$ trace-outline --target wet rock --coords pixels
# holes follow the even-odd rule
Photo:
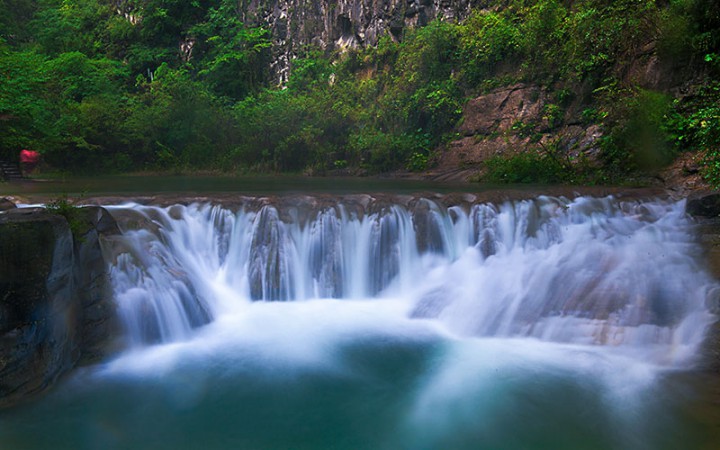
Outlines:
[[[79,356],[77,324],[80,316],[79,303],[73,299],[73,245],[71,233],[66,219],[39,209],[14,209],[0,215],[0,406],[7,405],[24,397],[41,391],[50,385],[63,373],[71,368]]]
[[[110,343],[117,334],[117,321],[109,283],[107,267],[103,257],[100,242],[103,236],[117,233],[117,226],[105,209],[97,207],[77,208],[68,218],[49,212],[42,208],[27,208],[13,209],[0,214],[0,407],[9,405],[42,391],[52,385],[60,376],[80,363],[94,361],[111,351]]]
[[[707,218],[716,218],[720,217],[720,192],[696,192],[698,193],[693,193],[688,196],[686,207],[686,212],[693,216]]]
[[[705,220],[700,223],[697,228],[697,234],[703,249],[707,269],[715,278],[720,279],[720,220]]]
[[[522,153],[542,153],[551,148],[558,149],[564,159],[573,164],[581,161],[585,164],[596,164],[600,153],[600,140],[603,132],[598,125],[582,124],[579,117],[584,106],[579,98],[566,108],[562,118],[549,119],[546,107],[552,105],[554,100],[545,88],[534,84],[520,83],[498,88],[468,101],[463,110],[463,117],[459,128],[460,138],[449,143],[444,151],[438,154],[435,167],[428,172],[429,178],[439,181],[468,181],[482,179],[486,174],[486,162],[493,157],[510,157]]]
[[[7,198],[0,198],[0,212],[5,211],[16,208],[16,206],[14,202]]]
[[[288,279],[289,274],[283,256],[283,231],[277,210],[273,207],[264,207],[256,218],[257,223],[255,227],[256,231],[252,239],[249,274],[251,299],[256,300],[288,300],[289,296],[288,288],[291,284]]]
[[[78,209],[79,235],[75,236],[73,249],[75,257],[74,271],[75,291],[81,306],[81,318],[79,326],[81,348],[80,363],[94,362],[112,352],[116,344],[115,339],[119,334],[119,325],[112,296],[111,283],[107,265],[102,249],[101,241],[119,234],[120,230],[112,216],[102,207],[90,206]]]
[[[720,193],[703,191],[692,193],[687,197],[686,212],[698,221],[697,231],[697,235],[703,249],[706,262],[706,266],[710,273],[718,279],[720,279]]]
[[[420,199],[416,203],[412,211],[414,231],[415,230],[417,248],[420,253],[443,253],[445,249],[445,243],[443,240],[443,225],[442,220],[443,216],[440,212],[436,204],[425,199]]]

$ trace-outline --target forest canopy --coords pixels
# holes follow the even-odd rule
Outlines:
[[[76,172],[206,169],[233,172],[322,172],[343,169],[373,173],[402,169],[420,171],[431,165],[435,154],[455,135],[466,100],[495,87],[520,82],[534,82],[552,92],[557,118],[567,100],[582,94],[583,120],[600,124],[604,130],[602,173],[605,180],[620,177],[642,165],[633,153],[639,147],[637,129],[648,128],[653,143],[671,158],[679,152],[705,150],[709,177],[720,178],[720,5],[712,0],[582,0],[510,0],[483,3],[462,22],[437,19],[423,27],[405,30],[399,39],[388,32],[376,46],[331,52],[308,46],[291,62],[290,80],[280,86],[273,72],[272,36],[264,26],[243,23],[236,0],[0,0],[0,159],[14,160],[21,148],[37,149],[52,168]],[[623,70],[649,41],[663,64],[692,67],[694,95],[680,98],[672,92],[650,92],[628,83]],[[554,159],[494,162],[498,170],[521,170],[523,164],[552,164]],[[564,181],[569,167],[548,168],[548,181]]]

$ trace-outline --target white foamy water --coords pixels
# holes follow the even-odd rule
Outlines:
[[[404,303],[407,317],[435,320],[452,335],[515,338],[524,337],[553,342],[620,347],[643,352],[656,363],[673,364],[691,358],[710,319],[704,304],[715,284],[700,266],[699,251],[682,203],[656,202],[619,202],[613,199],[579,198],[573,201],[551,198],[511,203],[445,208],[422,198],[411,207],[385,204],[362,212],[339,203],[310,212],[301,220],[296,210],[283,211],[272,205],[232,212],[219,206],[201,205],[162,207],[126,205],[152,226],[124,232],[124,252],[120,252],[113,267],[115,290],[131,343],[139,347],[149,342],[170,342],[190,336],[195,329],[228,314],[238,313],[252,301],[301,301],[329,298],[375,302],[394,301]]]
[[[218,205],[160,206],[123,205],[110,209],[126,230],[108,245],[116,301],[125,326],[127,350],[102,364],[80,371],[43,400],[0,415],[0,447],[11,449],[231,449],[537,449],[572,450],[712,448],[715,438],[688,406],[693,390],[675,379],[693,364],[711,317],[705,306],[717,286],[703,268],[691,221],[684,215],[684,204],[660,201],[623,203],[611,198],[541,199],[531,201],[446,207],[425,198],[393,204],[386,201],[325,201],[309,210],[290,202],[250,201],[233,210]]]

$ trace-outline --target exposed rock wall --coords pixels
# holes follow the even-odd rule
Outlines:
[[[704,255],[707,269],[716,279],[720,280],[720,193],[714,192],[699,192],[692,193],[687,199],[686,212],[697,221],[697,234],[704,250]],[[702,367],[715,374],[720,373],[720,322],[715,322],[708,330],[704,346]],[[720,316],[720,291],[712,292],[707,301],[710,312]]]
[[[78,217],[73,218],[76,237],[72,233],[66,217],[38,208],[10,209],[0,214],[0,406],[5,406],[41,391],[53,384],[61,375],[81,362],[91,361],[105,354],[112,342],[116,322],[106,266],[101,253],[100,241],[105,233],[114,233],[116,229],[103,208],[93,207],[78,210]]]
[[[580,116],[582,104],[580,97],[555,117],[548,113],[548,107],[554,104],[547,90],[536,84],[519,83],[498,88],[468,101],[464,106],[462,124],[458,127],[459,138],[449,143],[448,148],[440,153],[440,158],[431,174],[437,179],[443,181],[461,180],[466,181],[479,177],[484,173],[486,160],[495,156],[509,156],[528,151],[541,152],[552,146],[562,149],[568,157],[592,160],[597,157],[602,132],[598,124],[584,124]]]
[[[244,0],[239,9],[245,23],[265,26],[271,31],[273,44],[273,71],[281,83],[287,81],[291,61],[304,47],[311,45],[327,51],[376,45],[381,36],[389,33],[393,39],[401,39],[404,29],[424,25],[437,17],[442,17],[448,20],[460,20],[468,15],[472,7],[482,3],[477,0]]]
[[[103,251],[103,243],[120,233],[118,226],[108,211],[101,207],[90,206],[81,208],[78,212],[78,235],[74,240],[74,279],[76,296],[80,304],[81,312],[79,327],[81,349],[79,364],[97,361],[108,354],[116,344],[116,339],[120,332],[115,310],[108,266]]]
[[[73,276],[72,269],[73,252],[71,231],[63,217],[47,213],[41,209],[14,209],[0,215],[0,402],[11,402],[24,396],[38,392],[53,383],[58,376],[70,368],[78,358],[77,331],[72,325],[77,322],[80,313],[78,304],[73,301],[71,289]]]

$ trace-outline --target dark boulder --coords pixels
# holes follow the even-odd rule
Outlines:
[[[19,208],[0,213],[0,406],[6,406],[42,391],[53,384],[59,377],[80,363],[95,361],[111,352],[118,329],[107,265],[102,253],[102,242],[104,238],[118,232],[114,219],[101,207],[73,208],[72,213],[64,216],[50,212],[42,208]]]
[[[16,208],[16,204],[9,199],[7,198],[2,197],[4,198],[0,198],[0,212],[5,211]]]
[[[720,193],[714,192],[697,192],[689,195],[686,202],[686,212],[697,220],[698,224],[696,230],[700,242],[702,246],[707,268],[711,275],[720,281]],[[720,322],[716,321],[708,328],[701,353],[702,357],[700,363],[701,367],[713,373],[720,373]],[[720,289],[714,289],[710,294],[707,300],[707,305],[710,311],[717,317],[720,313]]]
[[[698,224],[696,232],[703,249],[708,269],[716,278],[720,279],[720,193],[714,192],[699,192],[689,195],[686,201],[686,213],[695,218]]]
[[[26,396],[39,392],[50,385],[63,373],[71,368],[78,359],[79,353],[76,324],[80,315],[79,305],[73,297],[73,239],[65,218],[36,208],[11,210],[0,214],[0,405],[6,405]]]
[[[691,215],[696,217],[711,218],[716,218],[720,217],[720,192],[699,192],[688,195],[686,206],[686,212]]]

